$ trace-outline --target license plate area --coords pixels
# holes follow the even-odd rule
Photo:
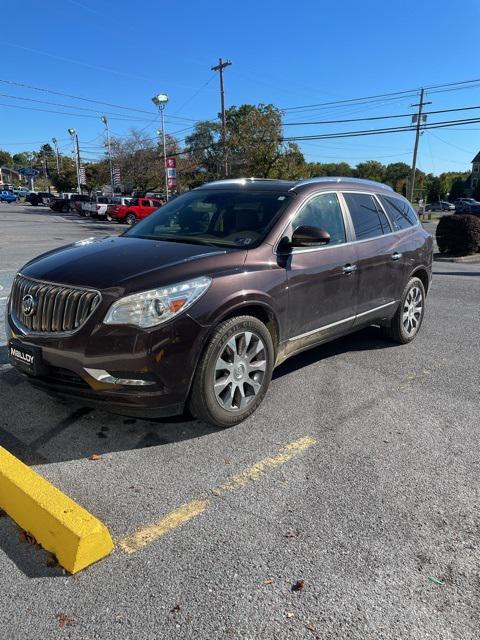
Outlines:
[[[11,339],[8,346],[9,352],[9,356],[11,364],[28,374],[35,376],[39,376],[46,370],[42,360],[42,351],[40,347],[25,344],[18,340]]]

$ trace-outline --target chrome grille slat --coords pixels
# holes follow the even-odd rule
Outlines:
[[[10,308],[14,318],[25,331],[44,334],[76,331],[86,322],[100,302],[101,296],[99,292],[90,289],[34,280],[18,274],[12,287]],[[32,295],[36,300],[35,312],[31,315],[25,315],[22,306],[23,297],[28,294]]]

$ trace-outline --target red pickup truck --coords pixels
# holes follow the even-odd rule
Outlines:
[[[143,219],[164,204],[160,201],[155,199],[139,198],[132,198],[128,205],[120,206],[116,211],[112,213],[113,217],[120,223],[126,223],[130,225],[134,225],[139,220]]]

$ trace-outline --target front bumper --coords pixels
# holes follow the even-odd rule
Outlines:
[[[86,405],[102,407],[109,411],[126,415],[145,417],[176,415],[183,412],[196,366],[209,330],[196,322],[189,315],[184,315],[164,325],[147,331],[132,327],[98,324],[91,318],[80,331],[70,335],[40,334],[25,334],[14,323],[11,317],[7,315],[7,337],[18,339],[21,343],[41,348],[42,358],[42,372],[37,376],[25,374],[33,385],[62,396],[76,398]]]

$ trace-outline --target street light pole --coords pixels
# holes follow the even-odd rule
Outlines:
[[[164,110],[166,105],[168,101],[168,96],[165,94],[159,94],[151,99],[159,109],[161,117],[163,148],[164,179],[165,189],[165,199],[167,203],[169,199],[168,178],[167,164],[166,147],[166,139],[164,121]]]
[[[53,142],[55,148],[56,162],[56,166],[57,174],[61,173],[60,172],[59,159],[58,142],[56,138],[52,138],[52,142]]]
[[[79,148],[78,135],[75,129],[71,128],[67,130],[71,137],[74,149],[75,161],[76,165],[77,183],[77,189],[79,196],[82,192],[81,188],[80,171],[80,152]]]
[[[112,160],[111,151],[110,137],[109,130],[108,120],[106,116],[102,116],[101,121],[105,124],[106,130],[107,141],[108,157],[109,161],[110,179],[112,194],[113,197],[115,193],[114,182],[114,177]]]

